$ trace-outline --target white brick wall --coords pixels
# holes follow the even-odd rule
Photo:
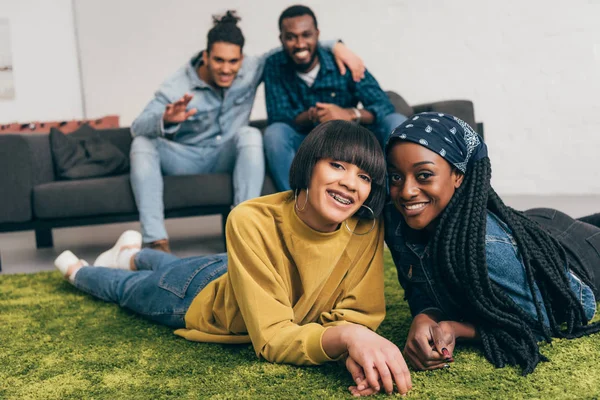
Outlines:
[[[600,194],[600,170],[597,153],[600,147],[600,0],[544,1],[418,0],[335,0],[319,1],[305,1],[317,14],[322,38],[341,38],[362,57],[384,88],[396,90],[412,104],[454,98],[469,99],[474,101],[477,119],[484,122],[494,171],[493,184],[500,194]],[[241,14],[247,53],[256,54],[278,45],[277,17],[284,8],[297,2],[280,0],[215,2],[194,0],[167,2],[160,0],[76,1],[75,6],[80,41],[86,115],[92,117],[113,113],[121,114],[123,124],[129,124],[141,110],[159,83],[194,52],[204,47],[211,14],[234,8]],[[253,115],[256,119],[265,116],[264,97],[259,94]]]

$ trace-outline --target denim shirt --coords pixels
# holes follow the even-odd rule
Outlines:
[[[413,316],[428,310],[435,309],[442,312],[447,319],[459,320],[463,318],[440,301],[436,293],[428,244],[405,236],[411,229],[405,224],[403,218],[393,205],[389,204],[385,208],[386,227],[385,240],[390,250],[397,269],[399,282],[403,288]],[[486,227],[486,258],[490,279],[502,288],[512,300],[532,317],[537,320],[537,314],[524,267],[517,245],[507,225],[492,213],[488,211]],[[583,306],[586,315],[589,321],[595,315],[596,303],[592,290],[569,270],[568,275],[571,288]],[[549,325],[548,318],[544,307],[542,305],[542,315],[545,325]],[[539,289],[536,284],[534,290],[538,299],[542,299]]]
[[[215,89],[198,77],[197,70],[202,61],[202,51],[194,57],[161,84],[154,97],[132,124],[131,128],[132,136],[163,137],[167,134],[170,139],[183,144],[207,147],[217,147],[229,140],[243,127],[248,125],[257,87],[262,82],[264,68],[267,58],[279,51],[279,47],[259,56],[244,56],[241,66],[229,89]],[[182,123],[164,129],[163,115],[167,105],[180,99],[186,92],[194,95],[186,109],[196,108],[197,112]],[[332,40],[319,42],[326,48],[332,49],[337,42]]]

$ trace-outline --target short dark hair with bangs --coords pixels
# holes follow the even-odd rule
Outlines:
[[[381,212],[385,203],[386,191],[385,182],[386,166],[385,159],[380,145],[374,134],[367,129],[355,123],[341,120],[334,120],[320,124],[309,133],[300,146],[290,168],[290,188],[295,191],[305,189],[309,186],[315,164],[321,159],[328,158],[353,164],[365,171],[371,178],[371,192],[364,204],[372,209],[377,218]],[[367,210],[360,208],[355,215],[361,218],[372,218],[371,213]]]

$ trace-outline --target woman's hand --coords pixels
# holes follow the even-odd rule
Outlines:
[[[358,386],[349,388],[353,395],[366,395],[375,393],[383,390],[389,394],[393,393],[395,384],[399,393],[406,394],[412,387],[410,372],[398,347],[391,342],[365,327],[358,325],[345,325],[341,338],[346,345],[348,356],[346,366]]]
[[[453,361],[452,355],[455,345],[455,336],[453,325],[444,321],[439,323],[433,318],[426,314],[418,314],[413,320],[408,335],[404,351],[404,354],[408,361],[415,369],[422,370],[428,370],[442,368],[446,364]]]
[[[365,388],[365,376],[364,371],[360,365],[353,359],[349,355],[346,359],[345,364],[347,369],[350,373],[356,385],[351,386],[348,388],[352,395],[357,397],[364,396],[370,396],[379,392],[367,384]],[[381,383],[380,379],[378,383]]]

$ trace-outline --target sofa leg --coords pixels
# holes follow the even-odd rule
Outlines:
[[[38,248],[53,247],[53,244],[52,229],[43,228],[41,229],[37,229],[35,230],[36,242],[36,247]]]

